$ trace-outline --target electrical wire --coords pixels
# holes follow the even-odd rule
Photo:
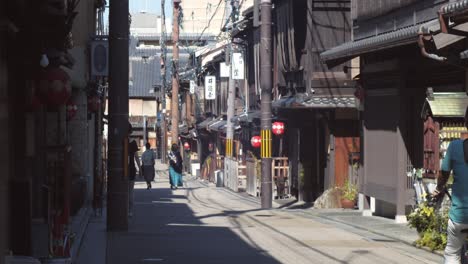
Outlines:
[[[206,30],[210,25],[212,21],[217,13],[221,4],[223,1],[224,0],[220,0],[217,5],[214,12],[208,22],[208,23],[202,31],[196,42],[200,41],[203,35]]]

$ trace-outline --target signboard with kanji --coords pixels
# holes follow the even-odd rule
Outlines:
[[[195,81],[191,80],[190,83],[190,94],[194,94],[195,92],[196,85]]]
[[[205,100],[215,100],[216,96],[216,77],[214,76],[206,76],[205,79]]]
[[[228,65],[224,62],[220,63],[220,77],[229,78],[230,70],[230,66]]]
[[[231,68],[232,72],[231,71],[232,77],[232,79],[239,80],[243,80],[244,78],[244,67],[245,67],[243,58],[242,53],[233,53],[232,56],[232,64]]]

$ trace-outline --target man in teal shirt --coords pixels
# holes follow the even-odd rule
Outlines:
[[[444,189],[451,172],[453,170],[452,201],[451,208],[449,214],[447,245],[444,254],[445,264],[457,264],[461,263],[460,253],[467,235],[464,231],[468,229],[468,164],[465,160],[464,153],[464,140],[460,139],[451,142],[447,150],[446,155],[442,163],[441,174],[438,179],[438,183],[434,195],[439,196],[444,193]],[[465,125],[468,129],[468,106],[465,113]]]

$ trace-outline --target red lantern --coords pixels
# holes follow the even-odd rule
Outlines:
[[[274,122],[272,125],[272,132],[276,135],[282,135],[284,132],[285,126],[283,122]]]
[[[65,104],[70,97],[72,91],[71,84],[71,80],[69,76],[65,71],[60,68],[51,68],[41,72],[40,75],[38,85],[39,83],[39,92],[44,102],[45,102],[52,106],[56,106]]]
[[[76,104],[71,101],[70,100],[67,104],[66,111],[67,116],[67,120],[69,120],[73,119],[77,112],[77,110],[78,108]]]
[[[261,137],[259,136],[253,136],[251,139],[251,145],[256,148],[260,147],[261,145]]]
[[[98,111],[100,106],[101,106],[101,102],[99,96],[95,95],[91,96],[88,96],[88,108],[89,112],[96,112]]]
[[[190,148],[190,146],[188,142],[185,142],[184,145],[183,144],[185,150],[189,150]]]

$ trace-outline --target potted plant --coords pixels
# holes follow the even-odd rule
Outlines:
[[[341,189],[341,203],[343,208],[347,208],[349,209],[354,208],[355,205],[358,192],[357,185],[352,183],[348,180],[346,180],[346,181]]]

